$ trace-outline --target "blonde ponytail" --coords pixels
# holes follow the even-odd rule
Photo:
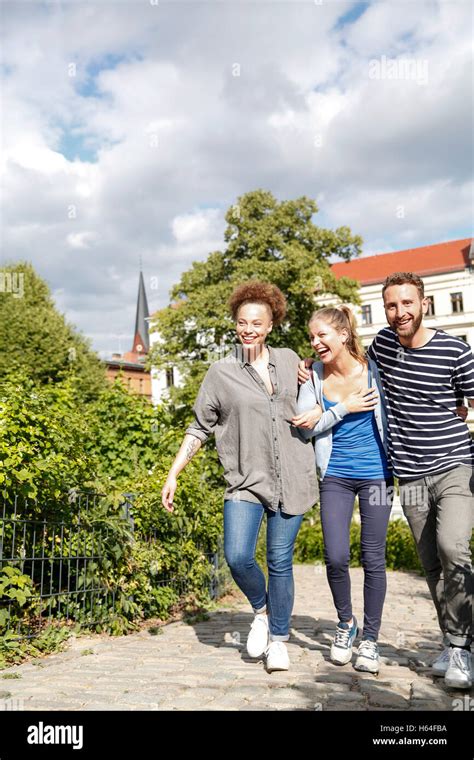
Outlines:
[[[344,329],[348,332],[348,338],[346,343],[347,349],[353,358],[362,364],[366,365],[367,361],[365,351],[362,346],[360,340],[357,330],[357,324],[353,312],[346,304],[335,307],[325,307],[314,312],[309,321],[308,326],[318,318],[333,325],[339,333]]]

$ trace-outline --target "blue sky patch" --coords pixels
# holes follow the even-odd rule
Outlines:
[[[75,134],[70,130],[64,130],[60,143],[57,150],[64,155],[66,159],[70,161],[79,160],[86,162],[97,163],[97,147],[94,148],[88,144],[88,139],[86,135],[82,134]]]
[[[365,12],[367,10],[371,3],[367,2],[357,2],[337,20],[335,27],[334,27],[337,31],[341,29],[345,26],[355,23]]]
[[[127,54],[117,54],[109,53],[99,58],[93,60],[87,64],[84,79],[81,76],[75,91],[83,97],[104,97],[97,88],[97,77],[102,71],[116,69],[121,63],[129,61],[132,57],[135,60],[141,60],[143,57],[135,53],[133,55]]]

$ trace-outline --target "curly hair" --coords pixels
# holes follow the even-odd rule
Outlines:
[[[273,324],[277,326],[281,324],[286,314],[286,301],[285,297],[279,288],[271,283],[257,280],[249,280],[236,287],[229,299],[229,305],[233,320],[235,321],[239,310],[242,305],[249,303],[257,303],[266,305],[271,312]]]

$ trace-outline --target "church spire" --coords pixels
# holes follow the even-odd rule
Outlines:
[[[146,293],[142,271],[140,269],[139,283],[134,338],[132,352],[146,354],[149,350],[149,335],[147,319],[149,315]]]

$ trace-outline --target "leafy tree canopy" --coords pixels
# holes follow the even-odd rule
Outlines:
[[[316,226],[312,220],[318,209],[316,202],[304,196],[294,200],[278,201],[269,191],[257,190],[244,195],[226,212],[225,250],[212,252],[204,262],[194,262],[171,292],[171,304],[156,314],[151,326],[161,335],[161,341],[153,347],[148,363],[157,367],[178,366],[185,379],[184,387],[172,390],[175,402],[187,405],[192,403],[201,379],[210,362],[223,355],[234,342],[234,326],[227,308],[227,301],[234,287],[245,280],[256,278],[275,283],[288,298],[288,312],[284,324],[272,332],[271,345],[290,347],[302,356],[308,353],[307,323],[311,314],[318,306],[318,296],[333,294],[335,301],[358,302],[358,283],[347,278],[335,279],[330,267],[330,259],[335,256],[348,260],[360,254],[362,240],[346,226],[331,231]]]
[[[105,372],[99,358],[91,348],[88,340],[69,324],[55,306],[47,284],[35,271],[32,265],[26,262],[18,262],[2,268],[0,274],[0,380],[21,373],[40,383],[58,383],[68,378],[73,380],[78,394],[87,400],[96,396],[105,383]]]

